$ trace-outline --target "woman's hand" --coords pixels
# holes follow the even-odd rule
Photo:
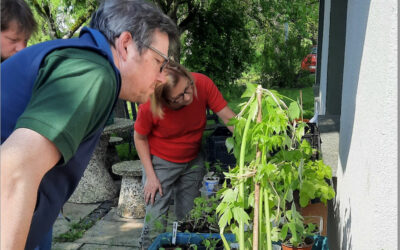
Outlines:
[[[160,193],[160,196],[163,196],[162,187],[160,183],[158,178],[155,175],[151,177],[147,176],[146,181],[144,188],[144,195],[146,206],[150,200],[151,204],[152,205],[153,205],[157,191]]]

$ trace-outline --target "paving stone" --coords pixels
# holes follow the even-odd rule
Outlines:
[[[139,247],[121,246],[104,245],[96,244],[84,244],[80,250],[135,250],[140,249]]]
[[[73,221],[78,221],[83,218],[89,214],[101,204],[102,203],[82,204],[81,204],[66,202],[63,208],[63,214],[67,217]]]
[[[84,244],[82,243],[69,242],[66,242],[62,243],[53,243],[51,249],[54,250],[74,250],[81,249],[80,247]]]
[[[76,242],[86,243],[91,244],[102,244],[119,246],[138,247],[139,245],[138,241],[142,230],[143,224],[143,220],[135,220],[119,221],[111,219],[102,219],[86,232],[82,238],[75,241]],[[108,214],[115,214],[115,208]],[[114,215],[107,215],[106,218],[112,218]]]
[[[136,219],[130,218],[126,218],[120,217],[117,213],[117,208],[115,207],[114,206],[106,216],[104,216],[103,220],[109,221],[126,222],[135,222],[143,225],[144,218]]]
[[[67,202],[64,206],[63,209],[64,216],[71,220],[69,221],[66,219],[60,214],[55,222],[54,226],[53,227],[53,239],[58,236],[70,230],[72,224],[78,222],[83,218],[89,214],[100,205],[100,203],[94,204],[76,204]]]

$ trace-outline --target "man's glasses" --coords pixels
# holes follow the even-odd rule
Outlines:
[[[192,85],[193,85],[193,81],[190,81],[188,85],[184,90],[185,91],[174,98],[170,99],[168,99],[168,101],[170,104],[174,104],[182,102],[184,99],[184,95],[187,94],[191,94],[193,90]]]
[[[158,50],[153,47],[149,45],[144,45],[148,48],[156,53],[161,56],[164,60],[160,68],[160,73],[162,72],[169,62],[171,60],[168,57]]]

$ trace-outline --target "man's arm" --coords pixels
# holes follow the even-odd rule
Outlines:
[[[222,119],[225,124],[227,124],[231,118],[232,118],[236,115],[235,114],[227,105],[223,109],[216,113],[218,116],[218,117]],[[233,126],[229,126],[227,127],[232,133],[233,131]]]
[[[29,129],[21,128],[14,131],[6,141],[1,145],[1,250],[7,250],[24,249],[32,218],[36,202],[38,189],[40,183],[43,177],[60,159],[60,153],[53,143],[38,133]]]
[[[146,175],[146,182],[144,188],[144,196],[146,204],[150,201],[152,205],[154,203],[155,196],[158,190],[161,196],[163,195],[162,191],[162,187],[154,171],[150,155],[150,151],[147,136],[139,134],[135,130],[134,135],[134,140],[136,149],[138,153],[140,159],[144,167]]]

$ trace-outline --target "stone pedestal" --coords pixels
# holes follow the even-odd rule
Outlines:
[[[109,137],[102,135],[99,142],[87,167],[76,189],[70,198],[68,202],[79,203],[95,203],[113,199],[117,196],[117,189],[115,186],[110,174],[107,170],[105,166],[105,158]]]
[[[113,199],[117,196],[117,189],[109,171],[108,161],[106,160],[107,154],[107,150],[109,143],[110,137],[112,134],[131,130],[134,124],[132,120],[121,118],[114,118],[114,123],[107,126],[104,129],[98,144],[86,169],[76,189],[70,198],[68,202],[79,203],[95,203]]]
[[[142,176],[142,169],[141,164],[139,159],[135,161],[124,161],[113,165],[112,168],[113,173],[122,176],[121,188],[120,193],[117,211],[118,215],[124,218],[144,218],[145,214],[145,205],[143,191],[141,182]]]

